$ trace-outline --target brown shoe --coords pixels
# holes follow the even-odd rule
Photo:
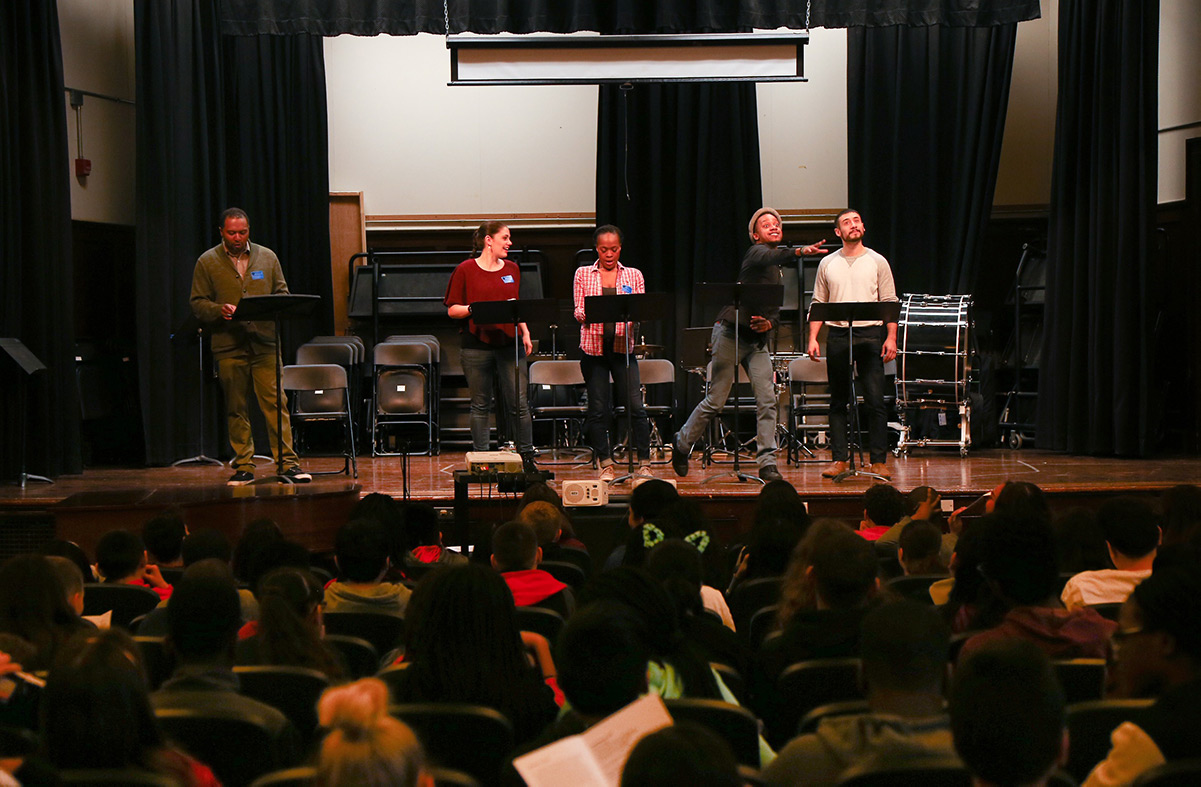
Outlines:
[[[892,476],[886,463],[882,462],[880,463],[873,463],[870,467],[870,472],[881,477],[886,480],[891,480]]]
[[[848,463],[845,461],[835,461],[822,471],[821,476],[824,478],[833,478],[848,470]]]

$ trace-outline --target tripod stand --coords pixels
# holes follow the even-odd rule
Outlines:
[[[848,362],[846,371],[849,383],[848,406],[850,410],[847,422],[850,435],[848,442],[848,469],[832,478],[834,482],[839,483],[849,478],[863,476],[884,482],[889,480],[880,475],[859,469],[856,465],[856,454],[862,450],[858,444],[860,429],[855,383],[854,352],[854,322],[867,321],[888,323],[897,321],[900,313],[900,302],[868,302],[812,303],[809,313],[809,322],[826,322],[845,321],[847,325]]]
[[[626,370],[626,420],[628,440],[633,444],[633,404],[635,396],[641,396],[641,391],[636,391],[630,380],[631,338],[632,322],[647,322],[659,319],[670,312],[674,303],[674,296],[666,293],[642,293],[638,294],[605,295],[584,297],[585,324],[603,323],[623,323],[626,327],[623,344]],[[633,477],[636,446],[631,445],[627,450],[627,474],[614,479],[612,483],[620,483]]]

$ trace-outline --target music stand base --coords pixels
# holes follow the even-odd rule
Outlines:
[[[18,478],[19,485],[21,489],[25,489],[28,481],[32,481],[49,484],[54,484],[54,481],[47,477],[33,474],[21,472]]]
[[[292,479],[280,474],[273,474],[273,475],[257,478],[246,485],[260,485],[270,483],[280,483],[290,485],[297,483]]]
[[[707,477],[701,481],[702,486],[724,478],[730,478],[739,483],[751,481],[759,483],[761,485],[766,485],[765,481],[756,475],[752,475],[736,470],[729,470],[720,472]]]
[[[220,467],[224,467],[224,462],[214,458],[208,457],[206,454],[199,455],[179,460],[172,463],[171,467],[176,467],[193,464],[208,465]]]
[[[890,480],[883,476],[868,471],[852,468],[833,477],[832,481],[835,483],[841,483],[849,478],[858,477],[865,477],[874,479],[886,483]]]

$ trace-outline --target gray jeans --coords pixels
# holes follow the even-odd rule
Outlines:
[[[470,427],[474,451],[486,451],[490,448],[489,412],[492,407],[494,382],[499,388],[501,401],[498,411],[498,426],[501,411],[507,416],[507,434],[515,439],[518,451],[522,453],[532,451],[532,422],[527,400],[528,377],[526,359],[521,352],[516,382],[514,376],[514,348],[510,345],[493,349],[461,348],[461,364],[470,392]]]
[[[712,349],[712,378],[708,394],[693,411],[677,435],[677,441],[688,450],[699,440],[714,417],[722,411],[734,381],[736,364],[741,364],[747,372],[756,401],[757,441],[756,461],[759,467],[775,464],[777,412],[777,401],[773,383],[773,366],[765,343],[759,343],[763,336],[741,327],[736,345],[733,326],[718,323],[714,327],[711,343]]]

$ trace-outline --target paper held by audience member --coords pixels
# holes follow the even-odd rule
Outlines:
[[[618,787],[626,758],[637,742],[646,735],[674,723],[661,698],[656,693],[644,696],[580,734],[557,741],[514,760],[514,765],[529,787],[554,787],[569,783],[576,787]]]

